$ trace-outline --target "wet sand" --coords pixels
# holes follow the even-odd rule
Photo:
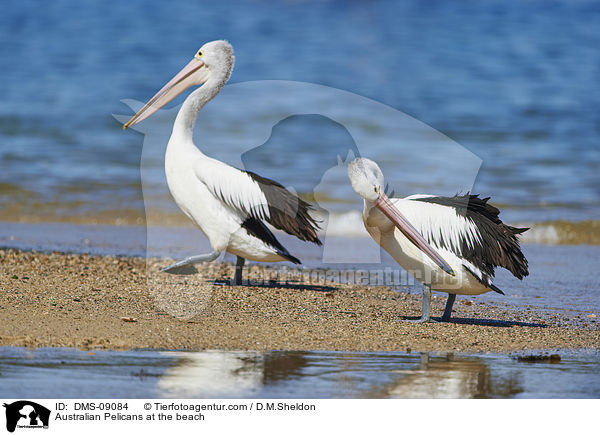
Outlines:
[[[194,275],[172,275],[158,272],[168,261],[74,254],[25,252],[11,249],[0,251],[0,345],[41,347],[46,346],[65,346],[86,349],[129,349],[133,348],[178,349],[301,350],[503,352],[546,349],[600,349],[600,324],[595,317],[570,317],[561,313],[520,310],[479,302],[476,297],[458,296],[451,323],[416,324],[399,321],[420,316],[421,298],[387,288],[337,284],[332,282],[309,282],[306,275],[293,275],[289,282],[269,282],[268,277],[274,276],[274,268],[252,265],[246,271],[250,278],[267,277],[261,284],[238,287],[214,284],[214,280],[224,280],[233,276],[233,265],[226,263],[203,265]],[[445,302],[444,294],[440,294],[432,303],[434,316],[441,315]]]

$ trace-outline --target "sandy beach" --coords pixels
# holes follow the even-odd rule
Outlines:
[[[0,329],[0,345],[40,347],[63,346],[84,349],[189,349],[391,351],[505,352],[544,349],[600,349],[599,325],[593,317],[570,318],[559,313],[518,310],[478,302],[476,298],[458,298],[451,323],[415,324],[400,321],[420,315],[421,297],[382,287],[369,287],[328,282],[317,284],[298,282],[276,282],[238,287],[213,283],[232,276],[233,265],[226,263],[204,265],[194,275],[171,275],[158,272],[167,262],[141,258],[26,252],[10,249],[0,251],[1,318]],[[433,314],[440,316],[446,299],[442,296],[433,299]],[[269,268],[252,265],[247,271],[250,277],[268,274]]]

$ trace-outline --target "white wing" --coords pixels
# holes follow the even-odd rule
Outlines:
[[[209,163],[205,161],[200,164],[194,166],[194,172],[197,178],[218,198],[230,207],[243,215],[252,217],[263,220],[269,220],[270,216],[267,200],[258,183],[253,180],[249,174],[217,160],[211,159]]]
[[[472,219],[460,214],[453,208],[437,204],[419,201],[416,199],[434,197],[433,195],[413,195],[403,199],[392,199],[394,204],[428,242],[436,247],[448,249],[460,256],[465,255],[464,248],[471,250],[483,243],[479,231]]]
[[[493,277],[495,267],[504,267],[516,277],[520,279],[528,275],[528,263],[520,248],[517,236],[528,228],[515,228],[504,224],[498,217],[500,212],[497,208],[487,203],[490,198],[480,198],[476,195],[467,195],[443,197],[416,195],[405,199],[393,200],[398,208],[429,243],[436,247],[448,249],[459,257],[473,265],[483,273]]]
[[[260,176],[251,172],[243,171],[213,159],[208,162],[204,161],[194,167],[195,176],[218,198],[232,209],[240,214],[243,220],[250,217],[267,222],[277,228],[306,241],[310,241],[320,245],[321,243],[317,235],[318,225],[315,220],[308,212],[311,205],[290,192],[277,182]]]

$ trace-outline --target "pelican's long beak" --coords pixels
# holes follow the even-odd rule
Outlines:
[[[191,86],[195,86],[203,84],[208,78],[208,69],[202,60],[195,57],[145,104],[143,108],[134,115],[123,127],[124,130],[146,119]]]
[[[400,212],[392,203],[385,193],[381,192],[379,198],[375,201],[374,205],[384,213],[405,236],[418,248],[432,260],[442,269],[450,275],[455,276],[455,273],[448,263],[433,249],[422,236]]]

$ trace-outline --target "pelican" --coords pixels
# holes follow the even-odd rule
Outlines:
[[[402,198],[389,198],[384,191],[384,177],[378,165],[370,159],[358,158],[349,164],[348,173],[353,189],[364,199],[363,220],[366,229],[373,239],[407,271],[423,284],[422,316],[417,322],[430,322],[430,308],[431,290],[449,293],[442,321],[450,320],[453,305],[457,294],[476,295],[491,291],[505,294],[492,283],[496,267],[504,267],[520,280],[528,274],[528,263],[520,248],[517,236],[529,228],[515,228],[504,224],[498,217],[500,211],[486,202],[490,198],[481,198],[477,195],[468,195],[449,197],[418,194]]]
[[[268,262],[289,261],[300,265],[300,260],[289,253],[267,226],[265,222],[302,240],[321,245],[317,232],[319,226],[309,213],[310,205],[287,190],[279,183],[251,172],[237,169],[202,153],[193,143],[193,132],[196,119],[203,106],[215,97],[230,77],[234,63],[233,47],[227,42],[220,40],[206,43],[195,55],[190,62],[147,102],[122,128],[125,129],[143,121],[191,86],[200,86],[187,97],[177,115],[166,150],[165,168],[168,187],[179,208],[190,218],[209,240],[213,251],[209,253],[188,257],[163,269],[167,272],[175,273],[194,264],[216,260],[223,250],[237,256],[234,285],[242,284],[242,271],[245,260]]]

